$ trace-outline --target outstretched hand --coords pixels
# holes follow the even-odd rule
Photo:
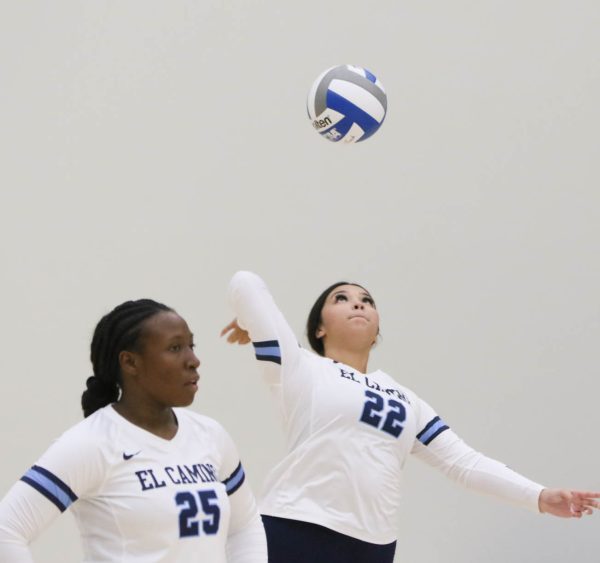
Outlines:
[[[547,513],[564,518],[580,518],[584,515],[591,515],[594,509],[600,509],[600,502],[594,499],[600,499],[600,492],[587,492],[562,489],[544,489],[541,493],[538,501],[540,512]]]
[[[220,334],[221,337],[227,334],[227,342],[232,344],[236,343],[240,345],[248,344],[251,340],[247,331],[241,328],[238,324],[236,318],[233,321],[223,328]]]

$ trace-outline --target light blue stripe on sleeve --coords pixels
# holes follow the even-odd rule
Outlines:
[[[439,420],[434,424],[423,434],[419,438],[420,442],[426,445],[431,437],[442,427],[446,426],[442,420]]]
[[[266,347],[256,348],[256,354],[262,356],[266,355],[271,356],[281,357],[281,352],[279,347]]]
[[[49,495],[49,497],[56,499],[60,504],[67,508],[73,503],[73,499],[56,484],[50,479],[34,468],[30,468],[24,476],[34,482]]]
[[[227,480],[226,484],[226,488],[227,494],[229,494],[234,491],[243,480],[245,476],[243,468],[240,463],[237,471]]]

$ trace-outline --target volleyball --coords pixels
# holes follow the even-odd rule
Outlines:
[[[319,75],[313,84],[308,94],[307,105],[308,114],[313,126],[318,133],[332,142],[353,143],[364,141],[373,135],[383,123],[387,110],[387,97],[382,84],[371,72],[362,67],[347,65],[340,65],[328,69]]]

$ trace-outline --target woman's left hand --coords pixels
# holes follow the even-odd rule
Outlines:
[[[547,513],[564,518],[580,518],[584,515],[588,515],[592,514],[594,509],[600,509],[600,503],[595,499],[600,499],[600,493],[596,492],[587,492],[564,489],[544,489],[540,494],[538,502],[540,512]]]

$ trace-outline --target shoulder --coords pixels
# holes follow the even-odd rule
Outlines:
[[[100,410],[68,429],[53,442],[37,461],[34,467],[39,468],[65,484],[79,496],[84,494],[104,480],[108,469],[115,460],[115,446],[117,434],[111,429],[114,425]]]
[[[329,358],[320,355],[315,352],[300,345],[298,345],[301,361],[305,363],[309,363],[315,366],[318,366],[326,368],[336,368],[339,364],[333,360]]]
[[[99,410],[76,424],[65,431],[56,439],[55,443],[69,444],[89,450],[102,448],[103,445],[110,443],[116,429],[114,423],[107,414],[106,409],[111,407],[106,407]]]

